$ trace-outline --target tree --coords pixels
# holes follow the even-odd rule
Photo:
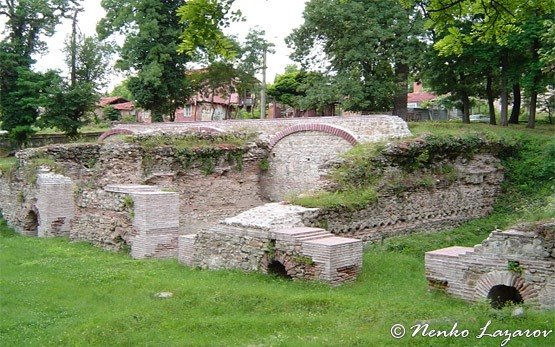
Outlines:
[[[516,52],[526,51],[530,53],[525,68],[522,84],[530,96],[530,107],[528,127],[534,127],[537,96],[546,87],[546,76],[544,63],[550,60],[545,58],[543,54],[549,54],[552,43],[543,33],[544,29],[549,27],[550,19],[555,13],[555,3],[551,0],[526,1],[512,0],[480,1],[476,0],[420,0],[416,2],[428,16],[428,26],[441,35],[441,39],[435,42],[434,47],[442,56],[461,55],[463,51],[477,42],[496,45],[501,49],[497,65],[500,69],[501,115],[501,125],[506,126],[508,122],[508,89],[512,86],[520,85],[520,81],[511,84],[511,66],[509,56],[515,52],[513,43],[523,39],[528,44],[524,47],[520,47]],[[463,30],[467,27],[459,24],[464,23],[470,26],[470,30]],[[414,6],[415,1],[407,1],[408,6]]]
[[[125,78],[122,82],[115,86],[109,94],[111,96],[117,96],[122,97],[128,100],[133,100],[133,96],[130,91],[128,87],[129,80]]]
[[[136,101],[138,106],[151,110],[154,120],[161,121],[164,115],[168,115],[172,122],[175,118],[175,110],[182,106],[190,94],[190,90],[185,78],[186,64],[189,60],[189,54],[176,54],[182,31],[182,27],[176,13],[179,8],[185,4],[185,0],[170,1],[154,0],[103,0],[102,5],[106,12],[106,17],[101,20],[97,28],[100,37],[104,39],[115,33],[119,33],[125,37],[125,41],[120,50],[120,58],[115,66],[122,70],[132,73],[128,80],[128,87]]]
[[[78,35],[74,24],[74,30],[70,39],[66,44],[65,50],[67,57],[66,62],[69,68],[69,79],[53,78],[51,85],[46,88],[46,96],[43,103],[45,111],[41,119],[42,124],[55,127],[63,131],[70,137],[77,137],[79,128],[86,122],[85,117],[88,112],[92,111],[99,96],[99,88],[105,84],[105,78],[109,64],[109,60],[113,50],[110,44],[103,44],[97,38]]]
[[[287,38],[289,45],[294,47],[293,59],[312,69],[322,66],[331,74],[336,76],[343,95],[349,100],[348,107],[353,110],[368,111],[381,111],[394,109],[395,115],[406,116],[406,104],[407,82],[410,68],[414,66],[423,45],[419,38],[421,31],[419,14],[411,9],[406,9],[396,0],[377,1],[365,0],[344,1],[340,0],[312,0],[307,3],[304,13],[305,22]]]
[[[276,76],[274,83],[268,89],[269,96],[281,103],[297,109],[306,110],[312,109],[317,111],[317,113],[326,116],[330,116],[334,115],[335,104],[340,103],[340,99],[337,82],[332,78],[321,73],[298,70],[295,66],[288,66],[283,74]]]
[[[230,60],[236,58],[239,52],[239,47],[236,41],[224,33],[223,29],[229,26],[231,22],[241,20],[241,11],[231,11],[231,7],[235,0],[190,0],[180,5],[177,11],[181,24],[185,27],[180,36],[180,42],[178,50],[181,54],[185,54],[191,56],[195,61],[210,64],[219,60]]]
[[[32,1],[0,0],[0,17],[5,17],[6,21],[5,30],[5,37],[0,43],[0,113],[2,117],[2,128],[10,132],[10,136],[14,142],[20,145],[26,142],[29,137],[34,131],[33,126],[39,114],[39,101],[44,88],[48,85],[55,76],[51,73],[43,74],[32,71],[33,60],[32,55],[43,49],[45,45],[40,37],[53,35],[56,27],[68,13],[78,7],[76,0],[40,0]]]

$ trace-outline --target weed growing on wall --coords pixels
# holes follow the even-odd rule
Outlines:
[[[472,159],[475,154],[482,152],[490,153],[500,158],[506,170],[506,180],[528,191],[537,190],[537,181],[555,181],[555,142],[549,130],[541,129],[530,131],[522,129],[502,129],[485,125],[462,127],[458,124],[444,123],[417,123],[411,125],[415,137],[394,141],[390,144],[378,143],[359,144],[344,154],[343,162],[330,172],[329,177],[334,184],[334,190],[302,195],[291,199],[293,203],[309,207],[358,209],[363,208],[375,201],[380,194],[390,194],[399,195],[409,190],[422,189],[434,189],[439,185],[443,186],[452,184],[458,180],[457,170],[451,162],[457,158]]]
[[[163,156],[173,155],[182,170],[187,170],[196,167],[205,175],[209,175],[213,173],[215,168],[223,158],[238,171],[242,171],[243,167],[243,154],[245,146],[249,143],[255,141],[256,135],[252,133],[242,132],[243,133],[221,134],[197,133],[178,136],[163,136],[165,135],[131,137],[127,141],[141,145],[143,152],[143,167],[146,172],[152,172],[157,163],[156,155],[160,156],[161,151],[166,151]]]

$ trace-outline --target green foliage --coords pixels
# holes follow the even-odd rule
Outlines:
[[[180,22],[185,28],[180,37],[180,43],[178,47],[178,52],[194,57],[195,61],[214,62],[219,59],[228,60],[235,58],[239,52],[239,48],[235,40],[226,35],[222,30],[230,25],[230,23],[241,19],[241,15],[240,11],[230,11],[234,0],[190,0],[180,5],[177,11]]]
[[[365,188],[357,190],[351,188],[343,190],[331,192],[317,192],[313,194],[303,194],[290,200],[294,204],[312,208],[322,208],[356,210],[362,209],[377,201],[378,195],[374,188],[375,187],[365,187]]]
[[[507,269],[512,272],[514,272],[517,274],[522,275],[523,271],[523,270],[519,262],[517,261],[508,260]]]
[[[308,266],[312,266],[316,264],[315,263],[311,256],[294,256],[292,258],[295,263]]]
[[[307,3],[303,14],[304,23],[287,38],[288,44],[294,47],[293,60],[300,62],[306,67],[316,68],[325,68],[333,73],[336,88],[340,93],[342,106],[349,110],[372,111],[392,110],[394,96],[405,94],[409,67],[416,65],[424,43],[417,38],[422,34],[421,17],[416,9],[407,10],[396,0],[379,1],[363,0],[348,1],[338,0],[312,0]],[[323,94],[329,96],[330,92],[324,89]]]
[[[120,52],[121,59],[117,62],[117,67],[124,71],[137,71],[128,79],[127,86],[138,106],[152,111],[153,120],[160,121],[164,115],[169,115],[170,120],[174,120],[175,110],[183,105],[190,92],[185,78],[186,64],[189,60],[189,55],[176,55],[177,47],[182,28],[176,13],[177,9],[186,3],[184,0],[174,1],[146,0],[103,0],[102,5],[106,12],[106,17],[101,20],[97,28],[100,37],[104,39],[113,34],[118,33],[124,36],[125,40]]]
[[[32,55],[44,49],[43,37],[53,35],[55,28],[69,11],[73,11],[78,5],[73,1],[67,0],[15,1],[0,1],[0,21],[5,23],[5,34],[0,42],[0,112],[2,123],[2,129],[9,131],[12,142],[19,146],[25,144],[34,132],[33,126],[38,116],[45,87],[49,85],[53,78],[54,72],[40,73],[32,71],[33,60]]]
[[[9,173],[16,168],[18,160],[14,157],[0,157],[0,173]]]
[[[259,163],[259,167],[262,172],[267,172],[269,170],[270,166],[268,158],[262,158]]]
[[[105,119],[112,121],[117,121],[119,120],[121,115],[120,111],[116,110],[113,106],[109,105],[103,109],[103,115]]]
[[[511,35],[522,31],[521,25],[532,17],[547,14],[552,14],[555,9],[555,2],[547,0],[528,2],[516,0],[482,1],[468,0],[445,2],[441,0],[422,1],[418,0],[403,0],[407,6],[421,5],[426,12],[429,19],[427,25],[444,38],[435,43],[435,47],[444,55],[461,54],[465,46],[472,42],[485,43],[493,43],[499,46],[505,46],[509,43]],[[456,25],[465,20],[471,23],[471,30],[463,31]]]
[[[130,80],[126,79],[121,82],[121,83],[114,87],[110,93],[108,94],[111,96],[118,97],[122,97],[126,99],[127,100],[133,100],[133,96],[128,86],[129,81]]]
[[[243,154],[244,146],[249,142],[253,141],[256,136],[252,133],[240,133],[236,134],[225,134],[221,135],[201,134],[194,134],[179,136],[157,136],[131,137],[126,140],[137,143],[143,148],[143,166],[145,170],[150,171],[155,163],[153,159],[155,152],[161,148],[171,148],[173,153],[183,169],[189,169],[195,162],[203,175],[209,175],[213,173],[216,166],[221,158],[226,154],[228,163],[235,165],[236,170],[241,171],[243,167]]]

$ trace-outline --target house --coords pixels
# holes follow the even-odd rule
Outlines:
[[[422,120],[439,120],[448,119],[448,114],[446,110],[438,109],[431,104],[438,97],[433,93],[424,91],[423,86],[421,82],[415,82],[413,85],[413,92],[407,94],[407,105],[408,111],[407,116],[407,120],[417,121]]]
[[[427,104],[431,101],[435,100],[437,97],[435,94],[427,92],[423,90],[423,86],[421,82],[415,82],[413,85],[413,93],[408,93],[407,98],[407,108],[412,109],[423,109],[427,108]]]
[[[105,97],[101,97],[97,104],[94,112],[96,116],[100,118],[104,118],[104,112],[105,108],[110,106],[115,110],[119,111],[120,115],[120,119],[123,117],[136,116],[137,114],[136,108],[133,102],[119,96],[109,96]]]
[[[177,110],[175,116],[175,121],[178,122],[205,121],[230,119],[233,111],[242,106],[242,101],[237,93],[232,93],[228,96],[212,95],[206,96],[199,93],[188,100],[184,107]]]

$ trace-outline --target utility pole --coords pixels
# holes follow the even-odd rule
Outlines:
[[[76,83],[76,73],[77,65],[76,61],[77,49],[77,17],[80,10],[76,9],[73,15],[72,22],[72,31],[70,47],[71,62],[70,63],[71,67],[69,68],[71,69],[70,73],[71,87],[74,87]]]
[[[266,85],[267,55],[267,46],[265,43],[264,47],[263,54],[262,79],[261,98],[261,119],[265,119],[266,117]]]

